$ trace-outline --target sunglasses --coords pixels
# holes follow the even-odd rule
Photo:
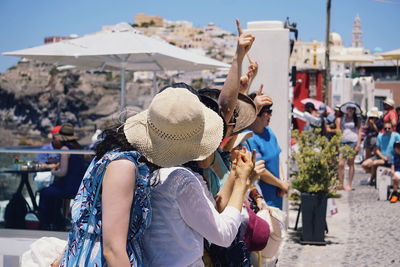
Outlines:
[[[263,111],[263,109],[259,112],[258,116],[261,116],[266,113],[270,115],[271,115],[273,111],[271,110],[273,109],[264,109]]]
[[[392,128],[388,127],[389,128],[384,128],[384,130],[392,130]]]

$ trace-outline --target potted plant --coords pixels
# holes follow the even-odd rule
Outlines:
[[[327,198],[336,192],[338,166],[339,152],[346,158],[355,154],[349,146],[340,148],[340,134],[336,134],[329,140],[320,134],[319,130],[301,131],[294,131],[293,136],[296,141],[296,148],[292,155],[293,164],[291,170],[291,175],[294,179],[292,182],[292,187],[300,191],[301,195],[302,235],[302,243],[315,244],[325,244],[325,239]]]

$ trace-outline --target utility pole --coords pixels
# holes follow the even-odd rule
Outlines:
[[[330,95],[329,89],[330,73],[330,62],[329,58],[330,54],[330,42],[329,38],[330,32],[330,22],[331,4],[331,0],[327,0],[326,11],[326,30],[325,51],[325,65],[324,86],[324,100],[326,104],[331,104],[329,103]]]

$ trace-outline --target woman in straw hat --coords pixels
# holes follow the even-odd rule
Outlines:
[[[345,146],[346,145],[354,149],[357,155],[360,148],[362,133],[361,122],[359,117],[361,110],[359,106],[354,102],[348,102],[344,104],[340,108],[344,115],[341,121],[341,126],[340,128],[342,133],[341,146]],[[339,162],[339,167],[338,174],[339,182],[338,189],[343,191],[344,187],[344,171],[346,160],[340,155]],[[348,184],[345,188],[347,192],[352,190],[352,182],[354,175],[354,157],[347,159],[347,163],[349,167]]]
[[[168,88],[155,96],[148,110],[128,119],[124,127],[124,131],[128,141],[136,146],[138,150],[152,163],[163,168],[152,173],[152,177],[157,177],[158,183],[155,187],[152,196],[153,219],[144,236],[144,244],[145,266],[184,266],[195,265],[202,266],[203,246],[203,238],[222,246],[229,246],[235,237],[240,223],[240,211],[242,206],[244,194],[247,188],[248,178],[253,169],[253,163],[248,152],[239,153],[237,158],[234,162],[232,171],[236,178],[228,205],[222,213],[218,213],[214,205],[212,196],[208,194],[205,182],[202,177],[181,166],[189,161],[200,161],[210,156],[218,148],[223,136],[223,123],[219,115],[202,104],[196,95],[183,88]],[[178,98],[179,104],[175,103]]]
[[[94,146],[95,156],[85,174],[77,194],[74,200],[71,212],[72,222],[72,229],[69,234],[67,247],[60,260],[60,266],[101,266],[105,265],[114,266],[143,266],[142,251],[142,241],[143,233],[150,223],[151,217],[149,168],[156,168],[137,152],[135,145],[128,142],[124,131],[123,124],[118,124],[104,130],[100,136],[100,141]],[[52,266],[59,266],[57,260]]]
[[[71,199],[75,197],[82,179],[85,169],[84,159],[82,155],[62,154],[60,160],[58,168],[52,171],[52,173],[55,177],[54,183],[48,187],[41,190],[40,193],[39,209],[40,219],[40,228],[46,230],[65,230],[65,219],[61,213],[61,208],[63,199]],[[54,134],[54,138],[62,150],[78,149],[82,149],[82,147],[77,141],[77,137],[74,133],[74,126],[68,122],[60,126],[59,132]]]

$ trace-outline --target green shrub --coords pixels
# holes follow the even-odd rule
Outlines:
[[[340,147],[341,134],[337,134],[329,140],[325,137],[321,135],[319,130],[304,131],[301,133],[296,130],[293,135],[298,145],[298,151],[291,154],[294,164],[291,170],[291,177],[293,177],[292,186],[301,192],[335,194],[336,190],[338,169],[339,153],[345,158],[354,157],[355,151],[348,146]]]

